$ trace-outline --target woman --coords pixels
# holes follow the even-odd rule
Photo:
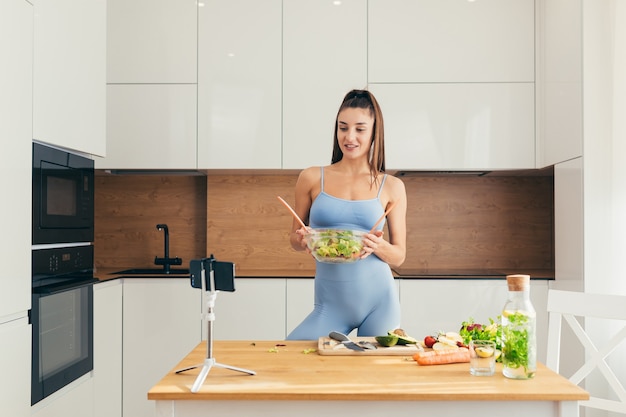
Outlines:
[[[374,336],[384,334],[400,326],[400,305],[390,266],[399,266],[404,262],[406,253],[406,191],[402,181],[385,173],[383,116],[375,98],[368,90],[352,90],[344,98],[336,116],[332,161],[330,166],[307,168],[300,173],[295,190],[295,209],[299,216],[313,228],[338,228],[368,231],[391,204],[396,204],[387,217],[389,235],[387,240],[383,238],[383,222],[374,233],[367,234],[364,240],[364,251],[359,262],[344,264],[316,263],[314,311],[286,338],[293,340],[315,340],[333,330],[348,334],[356,328],[359,336]],[[300,251],[307,250],[303,238],[306,231],[294,220],[290,241],[293,248]]]

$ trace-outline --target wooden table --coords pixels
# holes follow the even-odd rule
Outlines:
[[[213,366],[199,392],[193,394],[190,389],[200,372],[200,368],[175,375],[175,370],[203,362],[206,356],[206,343],[201,343],[148,392],[148,399],[156,401],[158,417],[241,416],[319,416],[321,412],[336,415],[376,416],[409,412],[423,415],[462,416],[472,412],[480,412],[491,416],[524,417],[556,416],[567,417],[578,416],[578,401],[589,399],[589,393],[540,364],[534,380],[513,380],[502,377],[500,367],[492,377],[474,377],[469,374],[469,364],[419,366],[410,357],[396,356],[324,356],[308,350],[316,348],[316,342],[308,341],[215,341],[214,346],[214,357],[217,362],[256,371],[255,376]]]

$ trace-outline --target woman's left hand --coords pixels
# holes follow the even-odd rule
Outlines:
[[[383,240],[382,235],[383,237],[383,231],[376,231],[366,235],[363,240],[363,252],[360,258],[363,259],[374,253],[378,248],[380,244]]]

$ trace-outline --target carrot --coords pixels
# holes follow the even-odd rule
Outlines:
[[[470,354],[468,348],[460,348],[457,350],[435,350],[424,352],[418,352],[413,355],[413,359],[420,365],[435,365],[442,364],[461,363],[470,362]]]

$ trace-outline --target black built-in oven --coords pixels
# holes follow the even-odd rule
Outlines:
[[[94,161],[86,157],[38,143],[33,143],[32,200],[33,204],[32,223],[32,245],[83,242],[93,242],[94,238]]]
[[[36,403],[93,370],[93,284],[97,281],[93,276],[93,246],[89,244],[81,246],[61,247],[33,250],[32,257],[33,286],[32,291],[32,307],[30,313],[30,321],[32,325],[32,368],[31,405]]]
[[[94,258],[94,161],[81,155],[38,143],[33,143],[32,200],[32,306],[28,316],[32,327],[32,370],[31,403],[34,404],[91,371],[93,367],[93,285],[97,280],[93,278]]]

